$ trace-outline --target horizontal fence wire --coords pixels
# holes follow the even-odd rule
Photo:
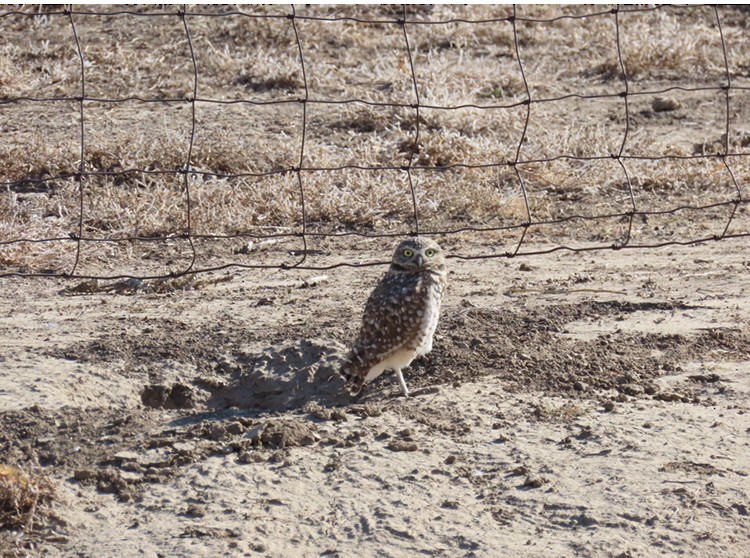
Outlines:
[[[550,18],[520,17],[515,6],[507,17],[480,19],[453,18],[432,20],[410,16],[410,6],[402,6],[394,17],[372,18],[302,15],[291,5],[284,14],[256,14],[244,10],[194,11],[185,6],[158,12],[127,10],[104,11],[49,7],[43,15],[69,27],[80,66],[80,95],[51,96],[0,96],[0,109],[7,110],[22,103],[43,104],[74,103],[78,112],[80,160],[75,171],[42,178],[32,176],[11,180],[0,180],[0,187],[9,190],[25,187],[43,188],[47,184],[63,180],[74,180],[78,188],[78,218],[76,230],[46,238],[28,237],[0,238],[0,248],[24,243],[37,244],[67,242],[75,244],[75,255],[70,269],[39,272],[0,269],[0,277],[10,276],[97,279],[158,279],[235,268],[268,268],[313,270],[384,265],[386,261],[322,264],[310,262],[309,238],[342,237],[390,238],[404,236],[404,232],[340,230],[326,233],[312,229],[308,222],[306,178],[311,173],[329,173],[350,170],[369,172],[391,171],[404,173],[409,188],[412,228],[409,234],[434,236],[517,231],[519,237],[513,249],[502,253],[475,255],[452,254],[447,257],[466,260],[542,255],[560,251],[581,252],[651,248],[686,245],[750,236],[750,232],[729,232],[740,208],[748,204],[732,167],[736,161],[750,159],[750,153],[733,152],[729,139],[732,94],[750,90],[750,86],[733,85],[719,6],[712,6],[723,56],[723,83],[711,86],[670,86],[634,91],[626,69],[621,42],[621,14],[659,11],[669,6],[633,6],[596,9],[584,14],[565,14]],[[184,97],[128,95],[110,98],[87,95],[87,66],[77,26],[82,19],[99,17],[175,18],[181,22],[190,58],[192,90]],[[224,18],[232,16],[252,19],[289,21],[301,72],[303,96],[290,99],[216,99],[199,95],[200,69],[192,40],[191,25],[202,18]],[[422,26],[495,24],[511,24],[513,31],[513,48],[524,90],[523,100],[505,103],[440,105],[422,102],[410,30]],[[412,87],[412,95],[401,102],[381,102],[360,98],[316,98],[311,94],[298,22],[343,22],[400,29],[403,35],[403,50]],[[617,93],[574,93],[536,98],[532,93],[520,48],[519,27],[526,24],[613,17],[621,88]],[[192,166],[198,124],[197,104],[267,106],[300,105],[300,143],[298,157],[292,166],[259,172],[224,173]],[[89,103],[116,104],[133,103],[188,106],[190,113],[189,141],[182,166],[176,169],[130,168],[115,170],[86,170],[87,123],[86,112]],[[307,106],[357,105],[414,111],[413,135],[405,157],[391,165],[350,164],[323,166],[306,164],[306,148],[311,128]],[[255,229],[228,234],[196,233],[191,220],[191,179],[220,179],[259,178],[286,175],[295,177],[301,211],[300,229],[289,232],[262,232]],[[420,225],[420,210],[413,176],[414,172],[501,168],[511,169],[520,187],[525,217],[522,222],[496,226],[470,225],[427,229]],[[181,233],[166,235],[124,235],[105,237],[87,235],[84,197],[90,179],[125,177],[140,176],[173,176],[180,179],[184,195],[185,227]],[[722,94],[726,112],[720,148],[716,153],[639,155],[625,153],[631,134],[631,103],[634,99],[673,92]],[[523,128],[511,158],[482,163],[420,164],[416,157],[420,143],[421,110],[456,111],[468,109],[484,111],[525,110]],[[618,150],[608,155],[579,156],[570,154],[525,158],[521,154],[532,116],[532,107],[572,99],[586,100],[612,99],[622,103],[625,124]],[[621,211],[569,215],[552,218],[536,218],[529,202],[529,178],[521,171],[527,166],[558,161],[616,161],[627,189],[629,206]],[[681,204],[665,209],[642,207],[637,203],[629,165],[636,162],[682,161],[713,160],[725,170],[735,193],[727,200],[702,204]],[[83,244],[89,243],[166,242],[182,239],[188,243],[191,256],[183,269],[156,275],[95,275],[78,272]],[[199,267],[195,240],[264,239],[298,239],[303,247],[288,252],[296,261],[278,264],[232,262]],[[729,213],[721,233],[645,243],[632,242],[634,219],[723,208]],[[529,245],[526,232],[533,227],[546,227],[581,221],[593,222],[617,219],[627,223],[627,229],[619,242],[577,246],[558,244],[538,247]],[[5,18],[38,16],[27,11],[10,10],[0,12],[0,30]]]

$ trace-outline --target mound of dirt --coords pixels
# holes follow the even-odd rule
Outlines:
[[[646,397],[656,395],[659,389],[653,380],[667,373],[680,372],[680,363],[695,358],[723,357],[728,354],[741,359],[750,357],[750,339],[746,331],[708,331],[690,335],[671,333],[625,332],[616,330],[587,339],[580,339],[570,335],[567,326],[579,320],[621,322],[628,316],[648,311],[675,312],[694,308],[670,302],[587,301],[582,303],[518,309],[514,307],[471,309],[444,317],[439,332],[443,337],[430,355],[415,362],[409,374],[409,385],[421,386],[476,381],[486,376],[502,377],[510,391],[536,391],[560,395],[595,395],[614,391],[620,395]],[[460,368],[452,365],[461,362]]]
[[[341,352],[333,343],[315,339],[304,339],[288,342],[279,346],[265,348],[258,352],[236,352],[232,360],[224,359],[216,368],[214,382],[209,381],[205,387],[212,393],[206,404],[211,409],[234,407],[242,409],[263,409],[284,410],[302,408],[305,404],[314,401],[326,406],[346,404],[351,401],[343,380],[337,371],[340,364]]]

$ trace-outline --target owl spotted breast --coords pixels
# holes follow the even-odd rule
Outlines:
[[[404,396],[408,398],[408,391],[401,370],[408,366],[414,358],[429,353],[432,349],[434,333],[438,322],[442,296],[446,281],[445,260],[443,251],[435,241],[424,238],[411,238],[400,243],[396,249],[389,269],[367,301],[359,334],[341,369],[341,374],[350,385],[351,394],[358,394],[364,384],[370,382],[389,369],[395,372]]]

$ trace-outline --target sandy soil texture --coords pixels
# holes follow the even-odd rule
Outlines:
[[[747,242],[727,241],[687,248],[656,250],[633,257],[619,253],[550,255],[527,262],[452,262],[449,287],[434,350],[405,373],[415,397],[403,399],[391,374],[376,382],[355,402],[344,393],[335,366],[354,335],[364,299],[382,270],[337,269],[324,278],[300,272],[244,272],[174,292],[121,291],[76,292],[71,283],[6,281],[1,305],[0,451],[15,463],[36,460],[55,481],[59,498],[38,520],[34,534],[2,534],[3,551],[24,555],[24,544],[33,543],[33,556],[193,556],[197,555],[336,556],[497,556],[499,551],[517,556],[746,556],[750,489],[748,455],[750,365]]]

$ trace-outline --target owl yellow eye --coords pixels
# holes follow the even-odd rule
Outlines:
[[[425,251],[425,255],[430,258],[434,256],[435,254],[435,250],[433,249],[428,249]]]
[[[413,256],[414,254],[413,250],[409,249],[404,249],[402,253],[403,253],[403,256],[409,258]]]

